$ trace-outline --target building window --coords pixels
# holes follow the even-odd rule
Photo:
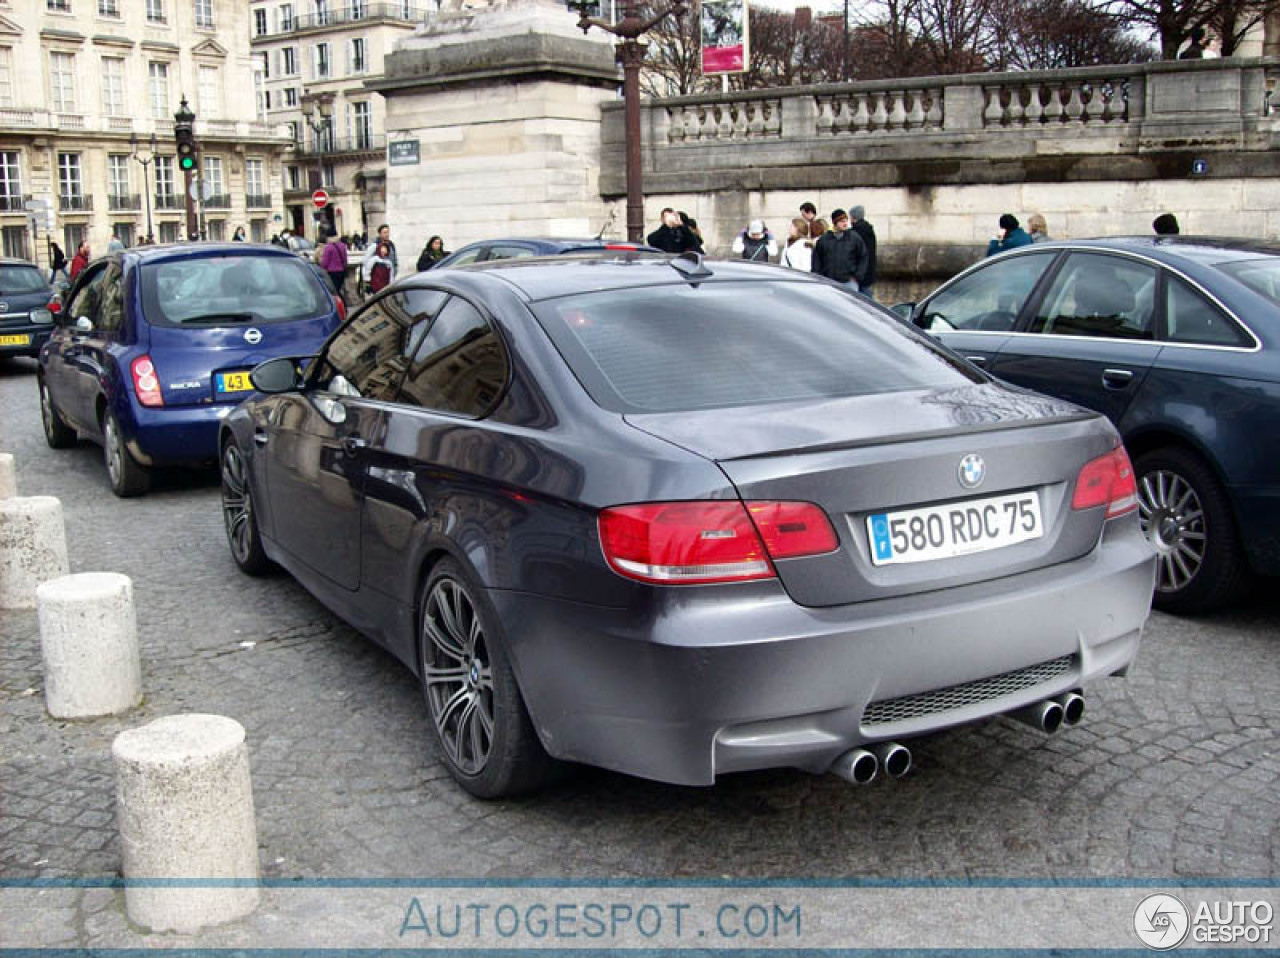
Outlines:
[[[336,184],[335,166],[332,164],[322,164],[322,186],[328,187],[332,187]]]
[[[148,71],[149,81],[149,93],[152,117],[156,119],[169,119],[170,99],[168,73],[168,63],[154,61],[149,63]]]
[[[105,57],[101,59],[102,111],[105,116],[125,116],[124,91],[124,59],[115,57]]]
[[[13,60],[11,47],[0,47],[0,107],[10,107],[14,106],[13,93]]]
[[[133,223],[125,222],[117,222],[112,225],[112,230],[113,236],[121,242],[126,248],[134,245],[135,236]]]
[[[254,15],[254,30],[255,36],[261,37],[267,35],[268,31],[267,9],[263,8],[259,8],[253,11]]]
[[[225,240],[225,220],[211,220],[207,221],[208,236],[208,240],[220,242]]]
[[[270,72],[270,57],[268,52],[264,51],[257,54],[259,61],[259,68],[263,75],[264,79],[269,79],[271,75]]]
[[[194,0],[195,20],[196,27],[210,28],[214,27],[213,4],[213,0]]]
[[[267,118],[267,113],[271,108],[271,100],[270,91],[265,89],[261,72],[255,72],[255,85],[257,108],[257,117],[260,122],[265,122]]]
[[[301,144],[302,140],[300,123],[297,121],[290,121],[288,125],[290,132],[290,137],[291,141],[297,144]]]
[[[313,55],[314,77],[318,79],[330,77],[331,72],[330,45],[326,42],[316,44],[313,48]]]
[[[166,22],[163,0],[146,0],[146,17],[149,22],[156,23],[162,23]]]
[[[328,117],[323,119],[321,127],[315,131],[314,144],[318,152],[332,152],[334,149],[334,138],[333,117]]]
[[[220,79],[218,68],[210,66],[199,66],[198,71],[198,96],[199,110],[205,119],[221,116]]]
[[[365,0],[350,0],[348,8],[349,18],[355,20],[364,18],[366,14],[366,5]]]
[[[68,13],[71,12],[70,0],[47,0],[46,7],[48,11]]]
[[[220,196],[224,194],[222,162],[220,157],[203,157],[203,178],[210,186],[212,194]]]
[[[330,23],[329,7],[328,0],[315,0],[315,16],[317,25],[326,25]]]
[[[370,105],[369,101],[360,101],[351,104],[351,111],[352,131],[355,143],[356,149],[369,149],[372,144],[372,121]]]
[[[31,259],[28,247],[28,232],[26,226],[5,226],[2,231],[3,235],[3,256],[27,260]]]
[[[297,107],[298,103],[298,93],[297,88],[286,88],[283,92],[284,107]]]
[[[51,101],[54,111],[62,113],[74,112],[76,107],[74,74],[75,66],[75,58],[73,54],[57,52],[50,52]]]
[[[367,71],[366,39],[362,38],[354,38],[350,40],[348,52],[349,66],[349,73],[360,74]]]
[[[156,156],[155,161],[155,186],[158,203],[161,198],[167,198],[175,196],[174,183],[174,158],[170,156]]]
[[[129,173],[129,162],[130,158],[128,154],[108,154],[108,192],[111,197],[125,197],[130,194]]]
[[[118,4],[117,0],[98,0],[98,12],[99,16],[116,18],[120,17]]]
[[[161,222],[159,225],[159,241],[162,243],[173,243],[177,242],[181,239],[180,226],[179,222]]]
[[[291,191],[297,191],[301,189],[301,174],[298,166],[291,165],[286,168],[287,184],[287,188]]]
[[[291,47],[287,47],[282,50],[283,63],[282,74],[286,76],[293,76],[297,74],[297,57],[296,48]]]
[[[263,219],[254,219],[250,221],[250,238],[251,242],[259,244],[267,242],[267,221]]]
[[[260,159],[245,159],[245,191],[248,196],[256,196],[260,197],[266,194],[264,170],[264,162]]]
[[[13,211],[23,209],[23,198],[19,162],[19,153],[15,151],[0,152],[0,211]]]
[[[59,188],[60,197],[74,201],[83,198],[81,170],[81,158],[79,153],[58,153]],[[69,204],[63,203],[64,207]]]
[[[281,5],[278,11],[278,23],[280,32],[289,32],[293,30],[295,26],[293,8],[292,3],[286,3]]]

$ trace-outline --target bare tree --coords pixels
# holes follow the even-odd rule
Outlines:
[[[1118,18],[1097,9],[1085,0],[1017,0],[1007,5],[1000,19],[999,39],[1000,55],[993,65],[1001,69],[1054,69],[1118,63],[1143,62],[1154,58],[1156,52],[1150,45],[1132,37]]]
[[[1131,26],[1137,25],[1148,28],[1159,41],[1161,58],[1176,59],[1179,50],[1197,28],[1216,32],[1221,39],[1223,56],[1232,54],[1247,31],[1265,19],[1267,15],[1280,9],[1280,0],[1102,0],[1097,8],[1113,15]]]

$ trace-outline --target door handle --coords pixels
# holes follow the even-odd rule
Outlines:
[[[979,355],[969,355],[964,358],[974,365],[985,368],[987,361],[987,357]]]
[[[1123,369],[1104,369],[1102,376],[1103,385],[1107,388],[1117,390],[1126,388],[1133,379],[1134,374],[1131,370]]]
[[[368,441],[358,436],[349,436],[342,439],[341,445],[344,452],[348,457],[353,457],[368,446]]]
[[[265,446],[269,440],[269,434],[265,429],[255,428],[253,437],[256,444],[260,446]]]

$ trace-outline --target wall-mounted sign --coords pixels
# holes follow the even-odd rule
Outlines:
[[[416,165],[420,163],[419,141],[414,139],[388,141],[388,162],[389,166]]]
[[[703,75],[719,75],[745,72],[749,65],[749,10],[747,0],[704,0],[701,4],[701,58]]]
[[[1193,175],[1203,175],[1208,173],[1209,166],[1207,161],[1203,159],[1195,159],[1192,164],[1192,171]]]

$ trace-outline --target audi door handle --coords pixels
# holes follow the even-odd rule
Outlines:
[[[346,455],[353,457],[368,446],[368,441],[358,436],[347,436],[342,441],[342,447]]]
[[[981,367],[985,367],[987,363],[987,357],[979,355],[970,355],[965,357],[965,359],[975,365]]]
[[[1103,385],[1108,388],[1117,390],[1126,388],[1133,379],[1134,374],[1131,370],[1123,369],[1104,369],[1102,376]]]

